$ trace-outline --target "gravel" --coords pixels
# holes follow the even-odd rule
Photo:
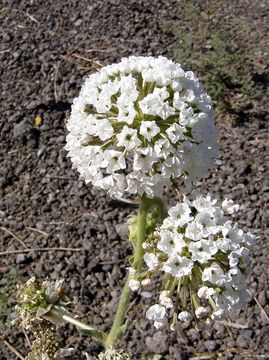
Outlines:
[[[81,66],[90,66],[90,62],[83,62],[69,56],[74,53],[107,64],[129,55],[165,55],[173,58],[173,49],[179,45],[172,33],[172,26],[180,25],[180,1],[151,0],[125,1],[110,0],[90,2],[85,0],[53,1],[14,1],[2,0],[3,8],[0,14],[2,41],[0,54],[2,66],[1,71],[1,90],[2,116],[0,122],[1,139],[0,148],[0,225],[12,231],[23,240],[28,247],[57,247],[80,248],[80,252],[67,251],[35,252],[1,257],[0,267],[17,270],[17,280],[24,281],[34,274],[39,278],[65,278],[67,291],[73,303],[71,310],[82,319],[107,331],[111,323],[111,315],[116,309],[120,292],[126,273],[127,258],[131,253],[131,245],[127,243],[125,222],[128,216],[135,211],[135,207],[107,198],[106,194],[83,183],[73,169],[64,149],[66,129],[65,122],[69,114],[72,100],[78,93],[85,74]],[[225,115],[217,115],[221,151],[216,167],[200,186],[204,192],[210,191],[219,197],[230,197],[241,205],[240,212],[234,218],[244,230],[250,231],[259,236],[258,243],[253,250],[253,261],[248,279],[248,288],[253,296],[242,310],[231,314],[231,320],[247,327],[241,329],[216,323],[205,331],[195,330],[192,322],[173,332],[166,330],[156,332],[145,319],[145,311],[153,299],[141,296],[134,297],[135,304],[127,314],[130,321],[129,330],[120,344],[136,359],[151,359],[154,353],[162,354],[160,359],[187,359],[205,352],[216,358],[221,354],[224,359],[242,359],[249,355],[266,355],[269,351],[267,337],[269,328],[268,319],[255,301],[254,296],[267,313],[269,296],[267,266],[268,262],[269,172],[268,114],[261,116],[255,111],[239,122]],[[100,345],[80,335],[70,326],[64,328],[66,345],[76,348],[72,360],[81,359],[81,351],[87,351],[94,356],[101,351]],[[25,356],[29,350],[25,336],[19,328],[6,325],[1,335]],[[266,0],[252,3],[244,15],[250,17],[255,13],[255,26],[260,29],[258,13],[268,7]],[[21,249],[21,245],[6,232],[1,232],[2,237],[0,251]],[[0,360],[15,360],[16,356],[0,342]],[[37,114],[42,120],[41,127],[34,126]],[[0,272],[0,287],[4,284],[5,274]],[[168,193],[170,204],[174,201],[174,196]],[[265,89],[262,95],[265,99],[269,91]]]

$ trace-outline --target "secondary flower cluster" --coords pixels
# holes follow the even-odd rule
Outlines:
[[[24,360],[46,360],[59,359],[61,353],[67,353],[69,349],[61,349],[63,341],[63,339],[57,327],[63,322],[52,315],[51,311],[56,306],[64,304],[63,280],[49,281],[38,281],[32,277],[24,284],[19,284],[17,290],[17,300],[16,311],[22,327],[33,332],[35,339],[32,344],[31,351]]]
[[[48,281],[37,281],[33,276],[24,284],[18,284],[16,311],[23,327],[26,329],[32,329],[35,324],[40,324],[44,318],[48,318],[47,317],[54,305],[60,305],[63,301],[63,279],[52,282]],[[51,317],[49,320],[53,322]]]
[[[238,210],[238,205],[234,204],[232,200],[224,200],[220,205],[208,195],[206,197],[194,192],[188,199],[185,195],[183,202],[179,203],[168,211],[169,216],[165,219],[160,227],[144,244],[145,253],[144,258],[148,268],[148,278],[161,270],[164,274],[163,282],[164,286],[160,294],[159,302],[148,309],[146,313],[147,318],[154,321],[155,328],[161,327],[167,320],[169,312],[174,311],[172,328],[178,319],[182,321],[189,320],[194,315],[196,319],[208,320],[221,318],[226,312],[240,305],[246,296],[246,291],[244,283],[244,275],[249,262],[249,252],[248,247],[254,244],[256,238],[250,233],[245,234],[238,227],[237,223],[233,224],[226,215],[234,213]],[[189,296],[192,310],[188,312],[187,303]]]
[[[71,116],[67,124],[68,133],[66,146],[74,166],[85,180],[97,187],[108,191],[109,195],[121,197],[125,193],[141,195],[145,193],[149,197],[160,196],[164,188],[171,185],[173,179],[181,177],[189,183],[202,178],[213,164],[218,148],[216,144],[216,132],[213,119],[212,101],[192,72],[184,72],[180,65],[164,57],[131,57],[122,59],[120,63],[107,66],[87,78],[78,98],[74,99]]]

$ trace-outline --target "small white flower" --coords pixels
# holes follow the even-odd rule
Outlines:
[[[162,157],[165,159],[172,153],[176,150],[171,146],[170,142],[166,139],[161,139],[157,141],[156,142],[154,146],[154,152],[158,157]]]
[[[198,291],[197,294],[199,298],[203,298],[207,299],[211,296],[215,294],[217,292],[212,288],[210,288],[206,286],[202,286]]]
[[[223,252],[226,253],[230,250],[231,247],[230,242],[231,244],[231,240],[226,238],[220,238],[215,241],[215,242],[218,249]]]
[[[211,213],[207,212],[201,212],[196,215],[195,220],[197,223],[203,225],[203,235],[206,237],[211,234],[216,234],[219,230],[218,226],[216,226],[216,222],[214,218]]]
[[[178,124],[175,123],[169,127],[166,131],[167,134],[171,142],[174,144],[181,140],[183,140],[186,138],[184,134],[185,129],[186,128]]]
[[[226,236],[231,240],[231,243],[240,244],[244,243],[245,239],[243,234],[243,230],[238,228],[238,224],[236,223],[235,222],[234,226],[230,227],[228,231]]]
[[[192,203],[193,205],[197,210],[199,212],[207,212],[211,214],[214,214],[215,210],[214,204],[215,205],[217,201],[218,200],[212,200],[210,195],[205,196],[207,197],[198,196]]]
[[[190,313],[186,311],[183,311],[178,314],[178,318],[179,320],[184,322],[189,320],[191,319],[191,315]]]
[[[229,255],[228,254],[229,264],[232,267],[236,267],[240,260],[240,258],[244,259],[244,262],[247,264],[249,262],[250,258],[249,253],[250,253],[248,249],[245,247],[241,247],[237,250],[231,251]]]
[[[139,94],[139,93],[137,90],[137,80],[130,75],[123,77],[120,80],[119,85],[121,89],[121,93],[125,95],[124,96],[128,98],[128,101],[133,102],[136,100]]]
[[[177,205],[169,209],[168,213],[175,227],[182,226],[190,222],[193,218],[194,217],[190,216],[191,212],[191,210],[188,204],[186,203],[178,203]]]
[[[140,286],[140,282],[138,280],[132,279],[129,281],[129,287],[130,287],[132,291],[136,291],[139,290]]]
[[[169,308],[173,308],[173,302],[171,298],[169,296],[169,291],[165,290],[160,293],[159,301],[160,299],[160,304],[166,308],[169,309]]]
[[[118,116],[118,118],[117,116],[119,122],[124,122],[130,125],[132,124],[135,118],[136,114],[133,104],[126,104],[123,106],[118,102],[117,104],[119,109]]]
[[[222,286],[223,285],[224,285],[227,280],[227,277],[222,269],[217,263],[213,263],[210,267],[204,269],[202,275],[202,280],[204,281],[208,281],[214,284]]]
[[[122,130],[119,134],[117,134],[118,143],[117,145],[121,147],[122,146],[123,146],[129,151],[137,147],[141,142],[138,138],[137,133],[137,131],[126,126],[124,126]]]
[[[144,256],[144,260],[147,266],[148,266],[148,270],[151,271],[157,268],[159,264],[159,261],[157,256],[152,253],[145,253]]]
[[[208,309],[204,307],[201,306],[199,307],[195,310],[195,314],[198,319],[203,318],[208,315]]]
[[[213,320],[219,320],[225,315],[225,311],[223,309],[219,309],[212,313],[211,318]]]
[[[216,242],[211,239],[207,240],[203,240],[197,241],[193,243],[190,243],[189,248],[190,252],[192,253],[192,257],[190,258],[194,261],[198,261],[201,265],[202,264],[206,262],[210,259],[217,253],[218,249],[215,243]]]
[[[186,228],[186,237],[195,241],[198,241],[203,238],[203,225],[200,224],[196,222],[192,222],[188,224]]]
[[[175,178],[179,177],[182,173],[181,165],[180,163],[180,159],[178,156],[178,154],[170,154],[167,158],[166,156],[166,160],[163,165],[161,174],[166,178]]]
[[[169,92],[164,88],[155,88],[152,94],[147,95],[143,100],[139,101],[139,105],[144,114],[158,116],[165,120],[167,118],[175,113],[175,109],[171,106],[170,106],[168,101],[164,101],[169,97]]]
[[[141,123],[140,130],[140,134],[145,137],[148,141],[152,141],[150,140],[157,135],[160,131],[160,129],[157,125],[155,121],[142,121]]]
[[[193,107],[189,107],[186,105],[181,109],[180,113],[180,117],[179,121],[180,125],[185,126],[192,126],[192,125],[194,121],[194,112],[192,108]],[[177,106],[181,106],[180,100],[178,103],[177,101]],[[182,98],[182,100],[186,101],[186,99]]]
[[[152,306],[146,311],[146,316],[149,320],[153,320],[154,321],[154,325],[157,329],[163,326],[163,325],[165,321],[166,310],[165,307],[158,304],[156,304]]]
[[[130,275],[135,275],[136,274],[136,270],[134,268],[130,267],[126,269],[128,269]]]
[[[161,239],[159,243],[158,241],[157,248],[160,250],[169,255],[176,253],[180,254],[185,244],[185,242],[183,239],[183,234],[173,233],[170,231],[161,231],[160,234]]]
[[[107,119],[99,119],[101,120],[97,120],[95,124],[95,132],[97,136],[99,136],[102,141],[109,139],[113,135],[114,131],[113,128],[110,123]]]
[[[104,159],[102,165],[102,167],[105,167],[108,173],[112,173],[116,171],[121,169],[125,169],[126,167],[125,159],[122,152],[111,150],[106,150],[104,153]]]
[[[151,284],[151,280],[149,279],[143,279],[141,282],[142,287],[146,288],[150,286]]]
[[[234,204],[234,201],[230,199],[230,200],[225,199],[222,203],[222,210],[227,214],[232,214],[238,211],[239,210],[239,206],[238,204]]]
[[[135,171],[139,171],[146,172],[151,170],[152,168],[153,163],[156,161],[156,157],[154,152],[152,148],[150,147],[147,147],[137,150],[134,156],[134,162],[133,167]]]
[[[176,277],[181,277],[190,274],[191,271],[193,266],[193,261],[189,259],[186,257],[182,257],[178,255],[174,255],[174,256],[169,257],[167,261],[164,263],[163,267],[163,271],[164,271],[171,274]]]
[[[177,91],[174,93],[173,106],[178,110],[182,110],[187,107],[187,105],[185,101],[184,101],[182,96],[177,92],[182,90],[182,87],[181,84],[177,83],[179,84],[177,85],[181,87],[181,89],[177,90],[178,89],[174,89]]]

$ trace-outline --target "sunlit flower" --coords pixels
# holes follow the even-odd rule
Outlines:
[[[250,259],[248,246],[255,242],[255,237],[249,233],[245,234],[237,225],[227,220],[226,214],[231,212],[231,207],[236,210],[238,206],[228,200],[221,205],[209,195],[205,197],[195,191],[188,196],[184,196],[182,202],[169,209],[168,216],[144,245],[145,253],[144,258],[149,271],[148,276],[162,272],[162,282],[166,288],[161,290],[159,303],[152,306],[148,318],[157,322],[157,327],[161,326],[169,315],[164,308],[172,308],[175,312],[173,318],[172,328],[175,328],[176,320],[185,321],[189,320],[192,314],[196,320],[202,320],[219,319],[235,307],[240,307],[247,297],[244,283],[245,275]],[[186,303],[189,298],[192,309],[191,314]],[[156,265],[153,266],[153,259],[156,259]],[[161,321],[156,318],[161,314]],[[178,308],[182,311],[177,314]]]
[[[166,311],[164,306],[161,306],[157,304],[156,304],[152,306],[146,311],[146,316],[149,320],[153,320],[154,321],[154,325],[157,329],[163,326],[165,319]]]
[[[171,186],[172,180],[181,177],[188,185],[202,178],[212,166],[218,150],[216,143],[216,131],[213,121],[212,101],[192,72],[184,72],[180,65],[164,57],[131,57],[122,59],[118,64],[109,65],[87,78],[78,97],[73,101],[71,116],[67,124],[68,131],[66,148],[74,166],[85,181],[105,190],[112,196],[121,196],[125,193],[145,195],[152,197],[161,195],[165,187]]]

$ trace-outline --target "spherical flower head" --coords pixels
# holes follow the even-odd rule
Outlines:
[[[165,308],[174,311],[172,328],[175,328],[176,320],[187,321],[192,316],[198,321],[208,321],[222,317],[234,308],[240,307],[246,298],[246,289],[244,284],[246,272],[249,266],[250,256],[249,246],[255,242],[255,237],[249,233],[245,234],[238,226],[227,219],[227,214],[232,213],[231,208],[235,210],[239,207],[229,200],[220,203],[209,195],[205,196],[193,191],[189,196],[184,196],[183,201],[168,210],[168,216],[152,236],[148,238],[144,244],[145,253],[144,259],[148,269],[148,277],[157,274],[161,275],[164,286],[160,293],[160,302],[149,309],[147,316],[150,320],[157,321],[157,325],[162,322],[157,317],[165,318]],[[191,312],[187,305],[187,299],[191,305]],[[179,308],[182,310],[179,314],[175,313]]]
[[[217,153],[216,132],[213,120],[213,112],[211,99],[205,92],[202,86],[192,72],[184,72],[180,65],[164,57],[131,57],[122,59],[118,64],[105,66],[98,72],[90,75],[86,80],[78,97],[74,101],[70,118],[67,124],[68,131],[66,148],[74,166],[86,182],[105,190],[112,196],[120,197],[126,194],[145,194],[149,197],[160,196],[165,188],[171,185],[174,179],[183,178],[187,185],[203,177],[212,166]]]

